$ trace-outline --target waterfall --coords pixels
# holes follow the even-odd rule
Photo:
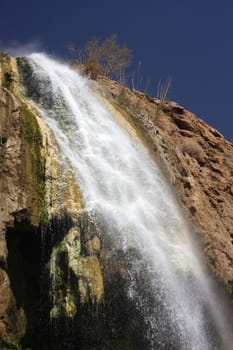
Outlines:
[[[23,93],[33,101],[41,112],[42,117],[53,131],[59,145],[67,167],[71,167],[81,189],[87,213],[101,229],[102,234],[111,242],[111,249],[116,252],[120,251],[132,261],[128,273],[128,299],[134,300],[136,307],[143,315],[146,326],[145,336],[149,342],[151,350],[160,349],[200,350],[217,349],[218,339],[222,337],[223,344],[226,336],[223,331],[227,329],[224,318],[218,305],[218,301],[213,294],[190,234],[190,228],[183,215],[172,191],[159,167],[139,141],[128,134],[127,130],[121,127],[114,116],[91,90],[88,80],[66,66],[42,54],[33,54],[23,59],[28,66],[23,83]]]

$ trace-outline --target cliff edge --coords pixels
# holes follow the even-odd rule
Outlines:
[[[152,154],[160,163],[165,172],[190,220],[196,233],[196,241],[200,243],[203,254],[206,258],[208,264],[214,272],[226,285],[229,292],[233,292],[233,196],[233,144],[227,141],[219,132],[175,102],[163,101],[151,98],[140,92],[123,87],[117,83],[103,77],[98,80],[98,87],[94,82],[94,88],[124,113],[130,122],[138,130]]]
[[[95,340],[96,335],[93,330],[93,322],[98,323],[100,336],[108,329],[110,340],[112,328],[108,315],[114,314],[121,325],[123,317],[125,327],[119,337],[128,343],[128,330],[131,326],[128,314],[137,312],[126,298],[127,283],[124,272],[127,268],[127,259],[122,258],[120,264],[117,256],[101,237],[101,233],[85,211],[79,187],[72,171],[65,166],[53,133],[41,118],[38,110],[27,100],[21,96],[18,66],[23,65],[23,59],[17,64],[17,59],[0,52],[0,256],[0,349],[19,349],[19,344],[22,338],[24,347],[35,343],[38,348],[44,348],[42,336],[53,338],[53,346],[60,347],[59,335],[66,332],[66,340],[74,323],[81,329],[85,328],[85,334],[77,335],[77,344],[84,337]],[[105,99],[129,124],[151,154],[160,164],[185,212],[193,231],[193,239],[200,247],[202,255],[220,283],[224,284],[229,294],[233,294],[233,167],[233,144],[225,140],[221,134],[181,106],[176,103],[154,99],[138,91],[129,89],[105,77],[100,77],[95,81],[91,82],[93,89],[98,96]],[[120,302],[116,299],[117,311],[111,299],[113,289],[118,291]],[[139,321],[134,331],[141,340],[143,331]],[[101,321],[98,317],[98,312],[103,316]],[[64,342],[63,348],[70,345]],[[115,339],[117,345],[120,339]]]

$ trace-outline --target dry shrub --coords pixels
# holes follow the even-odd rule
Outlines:
[[[201,146],[198,144],[196,140],[191,139],[186,141],[182,144],[182,152],[185,153],[189,154],[189,155],[197,160],[200,165],[204,165],[205,161],[205,153]]]
[[[89,74],[91,78],[92,79],[96,80],[99,74],[100,74],[101,68],[99,64],[95,58],[91,58],[85,65],[85,72],[88,76]]]
[[[126,67],[128,67],[131,61],[132,57],[132,53],[130,49],[117,43],[117,37],[115,34],[110,37],[106,38],[105,40],[101,40],[97,38],[93,38],[85,44],[84,48],[78,49],[71,43],[68,47],[71,57],[71,61],[73,65],[75,63],[80,64],[84,64],[86,68],[86,73],[90,75],[92,79],[96,79],[100,74],[105,75],[109,77],[114,79],[118,79],[122,82],[124,82],[125,76],[124,72]]]
[[[122,89],[121,89],[119,94],[116,98],[117,103],[121,105],[122,106],[129,107],[130,105],[130,100],[128,96],[127,97],[127,93],[125,88],[123,85]]]
[[[161,79],[158,84],[157,95],[158,99],[160,100],[158,105],[156,106],[155,115],[155,119],[157,119],[160,115],[160,113],[165,104],[169,88],[170,88],[171,84],[171,78],[167,78],[167,80],[163,83]]]

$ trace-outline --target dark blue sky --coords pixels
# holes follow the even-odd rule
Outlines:
[[[119,0],[115,1],[107,0],[68,0],[64,1],[54,0],[41,0],[37,1],[27,0],[2,0],[0,11],[0,48],[14,47],[26,44],[30,46],[39,45],[47,52],[62,57],[68,56],[66,47],[71,41],[80,47],[88,40],[94,36],[104,38],[116,33],[121,44],[125,44],[133,51],[134,59],[132,69],[137,73],[138,62],[141,62],[141,89],[145,90],[146,80],[151,79],[150,94],[156,94],[159,80],[172,76],[172,83],[169,93],[169,99],[176,101],[203,119],[223,133],[227,139],[233,141],[233,25],[233,0],[146,0],[142,1],[132,0]]]

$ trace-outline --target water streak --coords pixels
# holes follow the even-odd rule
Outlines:
[[[68,166],[72,167],[83,195],[87,212],[94,218],[105,234],[109,236],[115,249],[121,248],[126,254],[130,250],[136,250],[142,258],[150,280],[149,284],[157,305],[151,305],[142,292],[138,288],[138,278],[143,272],[142,265],[135,263],[129,274],[130,284],[128,292],[129,298],[134,298],[138,308],[142,309],[148,325],[148,336],[151,342],[151,349],[165,349],[166,346],[159,334],[169,338],[167,331],[174,332],[173,337],[178,339],[180,349],[206,350],[215,348],[208,321],[214,323],[216,332],[221,333],[225,326],[223,318],[206,280],[207,279],[196,255],[189,234],[189,228],[172,193],[160,169],[140,143],[133,139],[129,135],[116,121],[112,115],[91,91],[88,80],[64,65],[54,61],[42,54],[33,54],[26,58],[31,70],[30,84],[24,86],[24,93],[32,99],[39,107],[43,117],[54,132]],[[171,339],[170,348],[175,349]]]

